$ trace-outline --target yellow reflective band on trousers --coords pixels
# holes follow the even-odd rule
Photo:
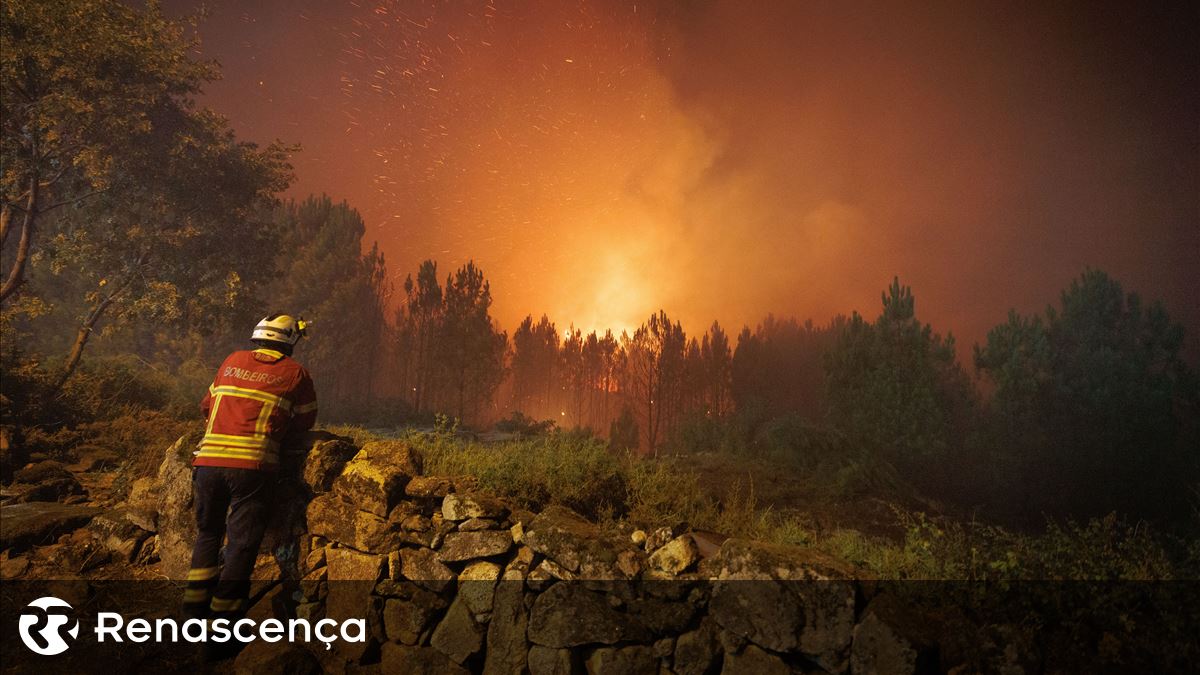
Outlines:
[[[218,575],[219,569],[218,567],[210,567],[206,568],[194,568],[189,570],[187,577],[187,581],[201,581],[214,578]]]
[[[215,612],[225,612],[240,610],[244,603],[243,599],[237,598],[226,599],[214,597],[211,602],[210,609]]]
[[[193,605],[208,604],[211,596],[212,588],[192,588],[186,589],[184,594],[183,603]]]

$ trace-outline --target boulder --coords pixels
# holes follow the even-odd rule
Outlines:
[[[397,597],[389,597],[385,602],[383,612],[383,622],[387,639],[393,642],[411,645],[417,644],[432,621],[447,605],[446,601],[436,594],[412,584],[403,582],[396,586]]]
[[[567,648],[590,643],[611,645],[620,642],[645,638],[646,628],[612,606],[605,595],[589,591],[581,583],[559,582],[537,596],[532,609],[528,629],[528,639],[534,644],[556,648]]]
[[[87,494],[75,476],[60,463],[52,460],[44,460],[16,471],[14,475],[15,484],[11,487],[18,494],[13,502],[55,502],[67,500],[69,497]]]
[[[621,549],[616,543],[603,541],[597,527],[572,510],[556,505],[548,508],[529,522],[525,529],[522,541],[534,551],[553,561],[569,572],[578,574],[579,578],[596,579],[611,579],[625,577],[617,565],[617,559]]]
[[[391,509],[403,498],[405,486],[411,477],[420,474],[422,460],[420,453],[405,441],[373,441],[365,444],[353,458],[346,463],[343,472],[333,481],[333,490],[341,495],[346,501],[356,504],[361,509],[386,518]]]
[[[382,646],[379,672],[400,675],[467,675],[469,671],[451,660],[442,653],[432,647],[423,647],[405,646],[388,643]]]
[[[477,619],[482,615],[491,613],[496,584],[501,572],[501,567],[495,563],[484,561],[478,561],[468,565],[458,577],[458,595],[464,602],[470,611]]]
[[[158,485],[154,477],[145,476],[134,480],[131,484],[126,500],[127,505],[142,512],[151,514],[157,519]]]
[[[451,478],[439,476],[414,476],[405,487],[405,494],[409,497],[423,499],[440,499],[451,493],[454,489],[454,483]]]
[[[400,550],[401,573],[405,579],[409,579],[415,583],[434,592],[440,592],[456,579],[455,573],[439,561],[433,551],[423,548],[408,548]]]
[[[403,533],[389,521],[373,513],[358,509],[356,505],[348,502],[338,493],[325,493],[314,498],[308,505],[306,513],[309,534],[320,536],[364,552],[385,554],[398,548],[403,538]]]
[[[336,479],[342,472],[346,463],[358,453],[358,448],[346,439],[335,438],[314,443],[304,460],[302,474],[302,480],[312,493],[317,495],[328,492]]]
[[[186,579],[196,535],[196,527],[193,503],[192,472],[192,452],[202,436],[202,429],[183,436],[167,449],[157,474],[158,497],[156,506],[158,539],[157,552],[161,562],[160,569],[169,579]]]
[[[684,534],[672,540],[661,547],[650,556],[648,563],[653,568],[671,575],[677,575],[685,571],[699,559],[699,554],[696,544],[690,535]]]
[[[624,647],[605,647],[594,650],[586,661],[587,672],[591,675],[657,675],[659,671],[659,660],[655,655],[652,647],[636,645]]]
[[[144,542],[153,534],[154,523],[151,515],[130,507],[120,507],[97,515],[88,525],[88,529],[99,542],[116,558],[128,563],[136,561]]]
[[[500,529],[500,524],[495,520],[480,518],[471,518],[458,524],[457,532],[470,532],[486,530]]]
[[[795,671],[777,655],[771,654],[754,645],[748,645],[739,653],[726,651],[721,674],[736,675],[789,675]],[[889,672],[887,671],[863,671],[867,672]]]
[[[31,546],[53,543],[60,535],[77,529],[87,524],[101,509],[79,505],[69,505],[50,502],[29,502],[0,506],[0,550],[9,549],[15,552],[26,549]]]
[[[361,581],[374,582],[378,580],[384,567],[385,560],[384,556],[362,553],[346,548],[326,548],[326,563],[328,570],[328,581]]]
[[[501,519],[508,515],[509,509],[499,500],[483,494],[474,493],[452,494],[445,495],[441,511],[444,519],[452,521],[460,521],[476,518]]]
[[[438,559],[443,562],[455,562],[489,557],[499,555],[508,551],[513,545],[511,535],[508,531],[487,530],[472,532],[451,532],[445,535],[443,543],[437,554]]]
[[[930,630],[930,624],[927,617],[914,616],[892,597],[885,594],[877,597],[868,605],[853,632],[853,639],[849,661],[851,673],[893,673],[902,674],[940,672],[938,648]]]
[[[678,637],[675,644],[673,662],[673,671],[678,675],[702,675],[710,671],[719,652],[719,646],[717,641],[716,628],[710,620],[704,618],[696,630],[684,633]]]
[[[319,661],[313,653],[302,647],[285,641],[273,642],[258,639],[249,643],[237,656],[233,664],[234,675],[319,675],[323,672]]]
[[[524,601],[523,577],[518,569],[508,569],[495,588],[486,643],[486,655],[483,671],[486,675],[519,675],[526,671],[528,648],[526,638],[528,615]]]
[[[575,672],[572,666],[571,649],[555,649],[534,645],[529,650],[527,661],[530,675],[571,675]]]
[[[460,587],[460,594],[450,606],[442,620],[434,630],[430,640],[430,645],[447,656],[456,663],[462,664],[482,648],[485,632],[484,628],[475,621],[462,595]]]

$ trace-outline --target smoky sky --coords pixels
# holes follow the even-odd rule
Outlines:
[[[201,56],[219,61],[225,78],[209,86],[202,102],[227,116],[245,139],[300,143],[292,197],[325,192],[360,209],[398,284],[422,259],[435,258],[443,275],[472,258],[491,278],[496,318],[509,330],[528,312],[588,330],[632,327],[660,307],[696,333],[716,319],[732,331],[772,313],[823,322],[839,313],[878,314],[880,291],[897,275],[914,289],[919,317],[971,344],[1013,309],[1039,311],[1087,267],[1104,269],[1147,298],[1160,299],[1194,333],[1200,326],[1197,263],[1200,246],[1200,20],[1195,5],[1074,3],[550,2],[375,3],[355,0],[264,2],[212,2],[199,30]],[[191,2],[167,4],[178,16],[195,10]]]

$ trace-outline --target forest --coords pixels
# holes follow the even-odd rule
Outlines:
[[[31,456],[60,457],[81,444],[111,444],[126,462],[146,464],[199,415],[198,402],[222,357],[245,345],[253,323],[274,310],[303,315],[313,326],[295,357],[313,372],[324,425],[349,424],[371,429],[434,428],[509,439],[568,435],[596,439],[610,454],[650,462],[694,455],[721,456],[737,467],[770,461],[848,488],[847,496],[910,490],[996,522],[1035,526],[1048,518],[1122,517],[1193,528],[1200,510],[1200,390],[1194,365],[1185,354],[1185,329],[1163,308],[1099,269],[1086,269],[1041,312],[1000,316],[982,344],[964,346],[921,319],[920,291],[880,270],[880,302],[873,312],[818,320],[769,315],[754,326],[684,326],[663,307],[630,332],[585,332],[536,308],[516,327],[501,326],[490,314],[494,294],[504,294],[473,261],[451,270],[430,259],[414,270],[392,270],[355,207],[323,195],[291,199],[293,145],[260,146],[237,138],[228,120],[196,103],[199,92],[220,73],[214,64],[193,60],[186,27],[154,10],[135,10],[118,3],[44,3],[15,0],[4,4],[0,236],[3,266],[0,424]],[[60,21],[64,12],[85,20]]]

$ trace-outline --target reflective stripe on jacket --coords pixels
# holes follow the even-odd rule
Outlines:
[[[230,355],[221,366],[200,406],[207,420],[206,431],[193,464],[197,466],[219,466],[237,468],[272,470],[277,467],[279,446],[285,434],[291,431],[304,431],[313,427],[317,412],[316,395],[310,375],[300,364],[277,351],[265,349],[238,351]]]

